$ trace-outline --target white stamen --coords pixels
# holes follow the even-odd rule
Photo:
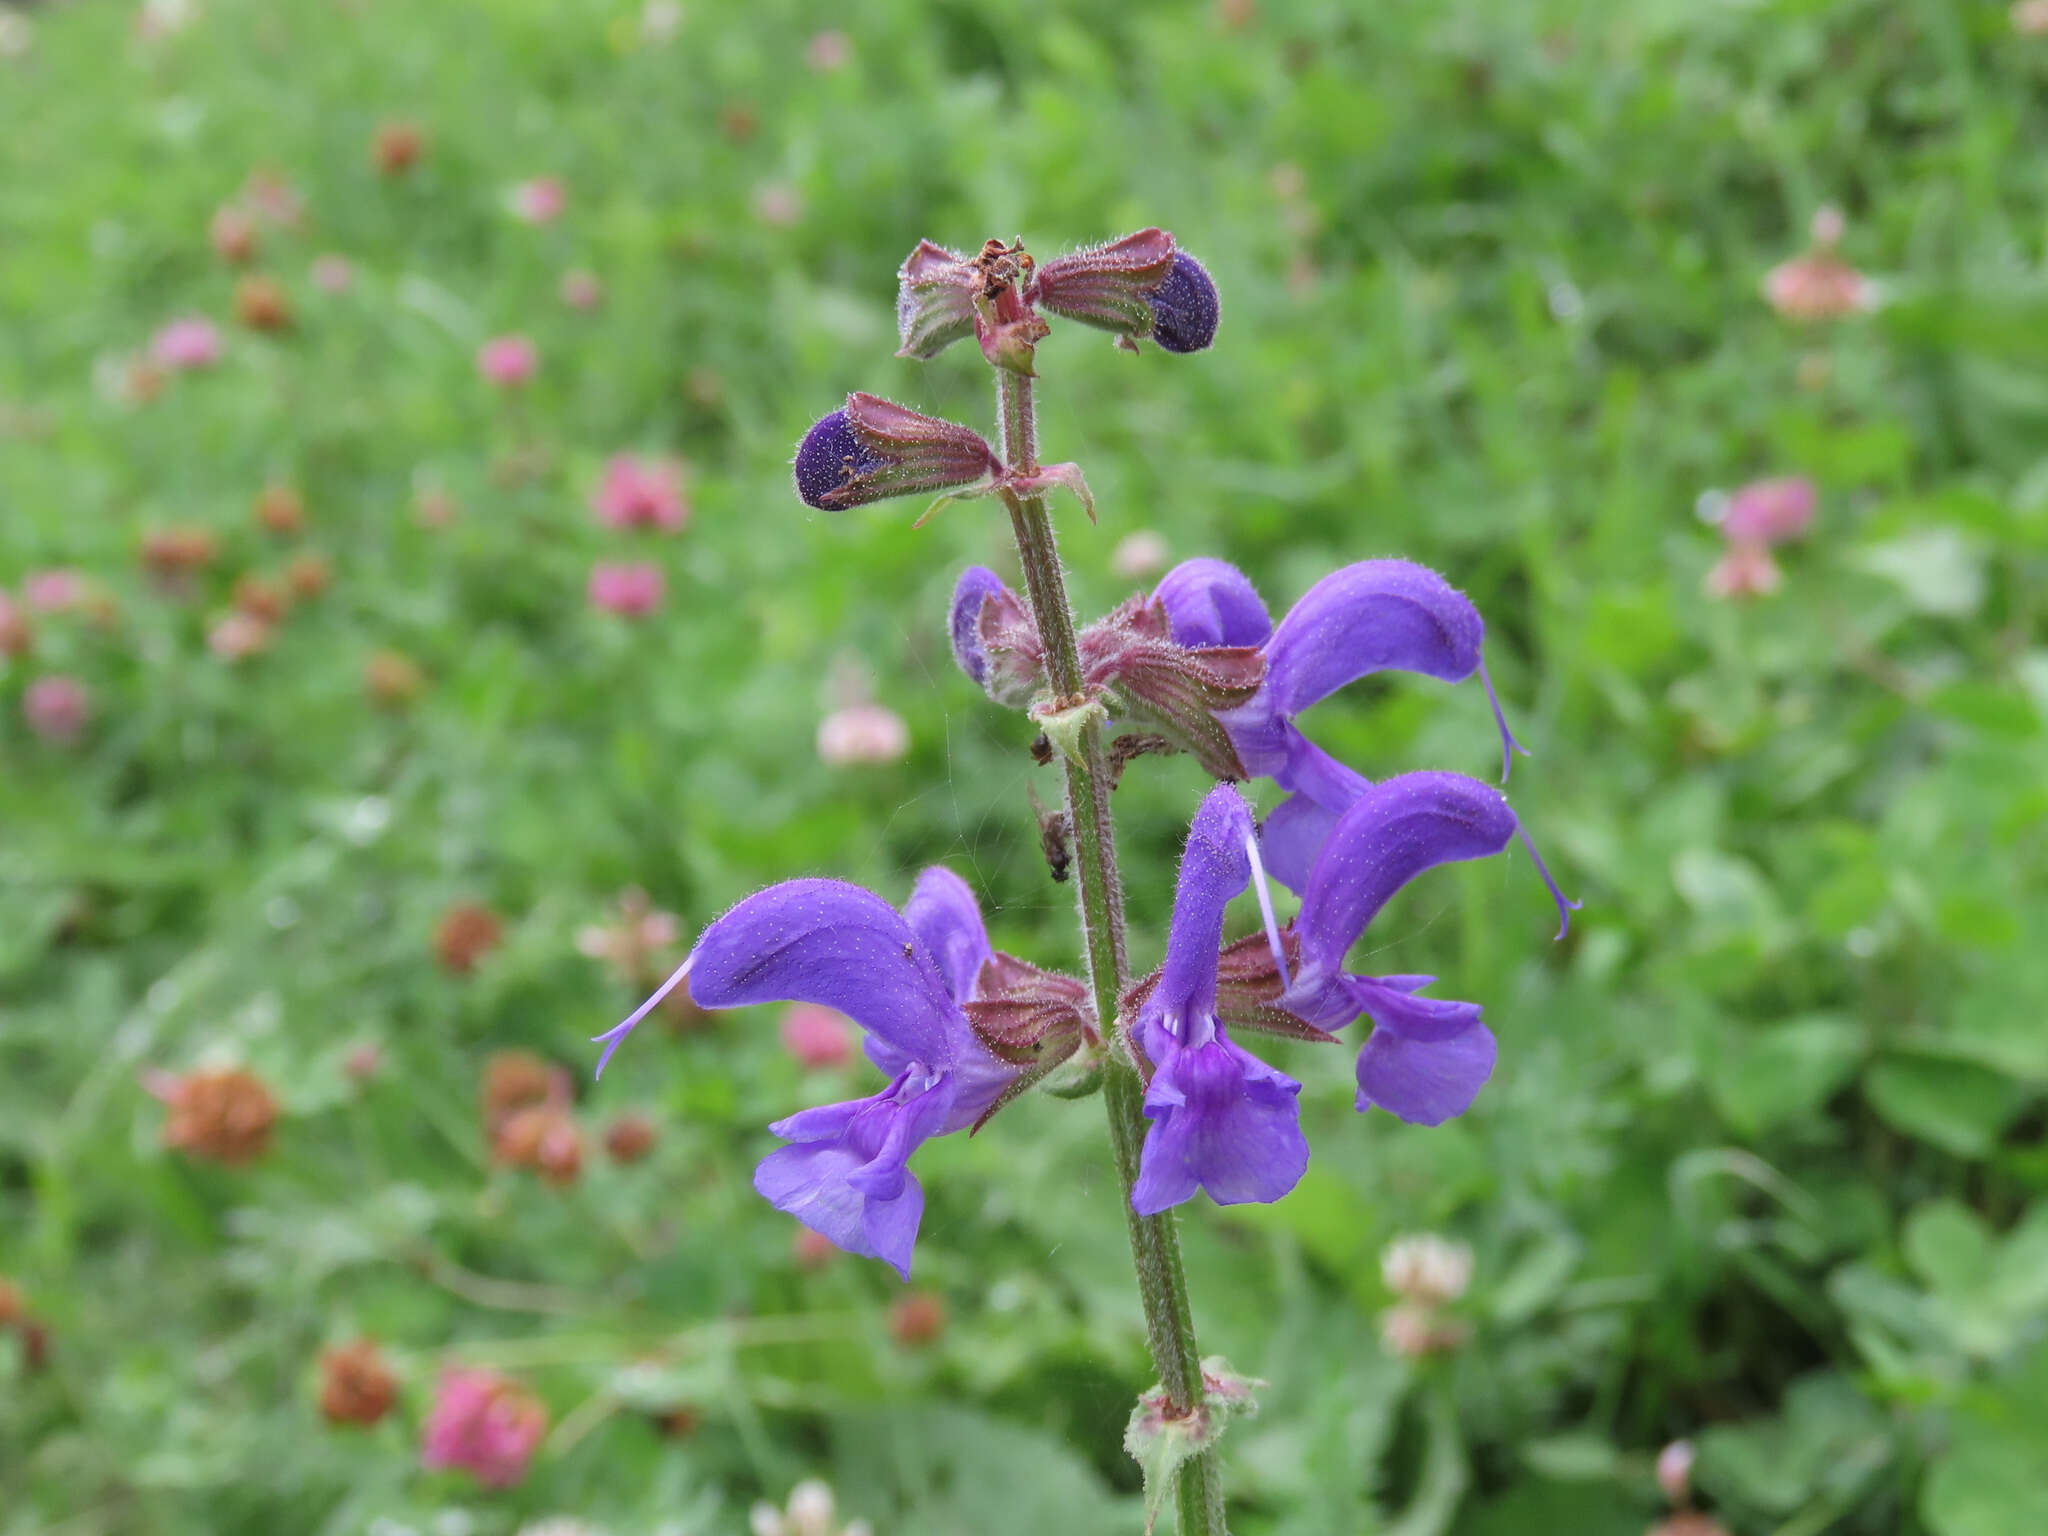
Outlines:
[[[1260,856],[1256,832],[1247,835],[1246,844],[1257,898],[1272,954],[1282,982],[1283,990],[1291,986],[1269,886]]]
[[[605,1043],[606,1047],[595,1070],[594,1077],[600,1079],[608,1062],[630,1032],[686,977],[695,958],[694,952],[662,983],[660,987],[623,1021],[602,1034],[591,1038],[593,1043]]]

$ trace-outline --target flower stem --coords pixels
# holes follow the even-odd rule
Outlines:
[[[1183,1417],[1203,1402],[1202,1372],[1173,1213],[1142,1217],[1131,1206],[1144,1130],[1141,1082],[1132,1067],[1112,1051],[1105,1065],[1103,1096],[1153,1361],[1173,1414]],[[1103,723],[1098,717],[1082,726],[1079,756],[1065,760],[1067,807],[1074,839],[1083,935],[1097,1014],[1105,1031],[1112,1029],[1128,974],[1122,892],[1116,856]],[[1071,709],[1084,701],[1076,628],[1050,518],[1043,497],[1011,497],[1008,506],[1057,707]],[[1180,1536],[1227,1536],[1219,1461],[1212,1448],[1187,1461],[1179,1474],[1177,1496]],[[1006,465],[1014,472],[1038,468],[1032,379],[998,367],[997,391]]]

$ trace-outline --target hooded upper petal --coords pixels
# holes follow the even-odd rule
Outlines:
[[[1329,1029],[1332,1014],[1357,1008],[1342,985],[1344,956],[1385,902],[1410,879],[1436,865],[1500,853],[1519,827],[1503,796],[1486,784],[1454,773],[1426,772],[1400,775],[1370,787],[1338,820],[1311,870],[1295,928],[1300,937],[1300,966],[1280,1006]]]
[[[1283,618],[1267,648],[1268,680],[1278,708],[1289,715],[1297,713],[1358,678],[1392,667],[1457,682],[1471,675],[1478,667],[1485,627],[1472,603],[1434,572],[1405,560],[1360,561],[1330,574],[1314,585]]]
[[[907,921],[878,896],[848,883],[825,879],[802,879],[778,884],[741,901],[703,932],[690,960],[689,995],[702,1008],[726,1008],[773,1001],[812,1002],[835,1008],[852,1018],[873,1038],[935,1068],[951,1064],[967,1031],[944,976]]]
[[[1237,568],[1219,559],[1203,557],[1184,561],[1165,574],[1154,590],[1153,599],[1166,609],[1173,641],[1189,649],[1263,645],[1272,633],[1270,616],[1249,579]]]
[[[985,684],[988,676],[989,659],[979,631],[983,603],[990,598],[1008,595],[1007,587],[995,572],[983,566],[970,566],[964,570],[956,585],[949,613],[949,634],[956,663],[976,684]]]
[[[1254,833],[1250,812],[1235,785],[1221,784],[1207,794],[1192,823],[1180,867],[1163,975],[1144,1010],[1145,1015],[1186,1018],[1214,1014],[1218,957],[1226,906],[1249,885],[1251,870],[1248,846]]]
[[[992,950],[975,896],[964,880],[943,866],[930,866],[921,873],[902,914],[925,951],[936,961],[954,1001],[963,1004],[973,999],[982,965],[991,957]]]

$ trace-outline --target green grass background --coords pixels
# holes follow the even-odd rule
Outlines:
[[[127,4],[32,7],[30,50],[0,70],[0,577],[72,565],[119,603],[111,625],[55,617],[0,675],[0,1260],[50,1331],[47,1370],[0,1342],[0,1532],[507,1532],[554,1513],[625,1533],[740,1531],[748,1503],[816,1473],[884,1536],[1138,1530],[1135,1474],[1116,1442],[1148,1367],[1097,1103],[1034,1099],[919,1156],[929,1201],[916,1275],[951,1319],[928,1350],[891,1342],[892,1276],[851,1258],[808,1273],[747,1181],[771,1119],[867,1079],[799,1071],[761,1010],[681,1040],[646,1029],[596,1087],[586,1040],[637,1000],[572,943],[630,883],[695,927],[770,879],[828,873],[902,899],[918,867],[943,859],[976,884],[1001,947],[1072,965],[1071,901],[1038,861],[1027,725],[984,702],[945,653],[944,603],[962,564],[1007,560],[988,504],[812,514],[790,492],[786,461],[806,425],[855,387],[985,426],[987,370],[962,348],[929,365],[893,360],[893,269],[915,241],[1022,236],[1040,255],[1158,222],[1209,265],[1224,299],[1212,352],[1132,357],[1067,324],[1040,349],[1045,454],[1085,466],[1103,524],[1061,514],[1077,602],[1094,613],[1127,594],[1108,553],[1131,530],[1241,563],[1278,611],[1333,565],[1395,552],[1440,568],[1488,617],[1488,661],[1523,741],[1513,801],[1585,911],[1564,945],[1521,856],[1430,875],[1373,928],[1382,969],[1440,972],[1500,1033],[1500,1070],[1469,1116],[1434,1131],[1352,1113],[1348,1053],[1284,1047],[1316,1153],[1303,1187],[1271,1209],[1189,1208],[1182,1226],[1203,1345],[1273,1383],[1223,1454],[1243,1535],[1640,1533],[1660,1511],[1649,1460],[1673,1436],[1700,1443],[1699,1488],[1732,1533],[2000,1536],[2048,1527],[2048,845],[2048,376],[2048,49],[1987,0],[1261,0],[1260,5],[697,2],[659,45],[629,5],[206,0],[190,27],[151,41]],[[490,1166],[473,1104],[484,1057],[515,1045],[570,1066],[590,1133],[628,1106],[657,1118],[657,1153],[556,1191]],[[1311,716],[1315,737],[1371,777],[1423,766],[1488,774],[1496,746],[1478,692],[1405,678],[1355,686]],[[540,1391],[557,1425],[523,1486],[497,1495],[415,1464],[433,1373],[452,1359],[500,1365]],[[168,1154],[140,1073],[229,1059],[262,1073],[286,1106],[270,1156],[234,1171]],[[1815,479],[1821,511],[1771,599],[1711,600],[1701,494],[1784,472]],[[297,483],[336,583],[240,666],[204,645],[238,574],[282,561],[248,506],[270,480]],[[1473,1245],[1468,1347],[1417,1366],[1382,1352],[1380,1248],[1425,1227]],[[304,196],[304,228],[263,236],[298,323],[277,338],[239,330],[207,221],[262,166]],[[1155,962],[1197,769],[1143,760],[1118,795],[1137,956]],[[1886,303],[1834,327],[1790,326],[1758,294],[1828,202]],[[686,459],[694,518],[672,542],[604,531],[585,505],[606,455],[633,448]],[[400,1410],[371,1432],[328,1429],[312,1407],[318,1350],[363,1331],[381,1337],[406,1379]],[[134,407],[94,383],[171,316],[194,311],[224,325],[224,362]],[[839,668],[910,723],[903,763],[832,770],[811,745]],[[147,529],[210,526],[222,556],[186,601],[154,593],[135,560]],[[71,751],[29,735],[18,695],[50,671],[85,680],[97,718]],[[464,898],[506,915],[506,942],[468,978],[435,967],[431,925]],[[669,599],[637,626],[587,608],[589,565],[656,558]],[[516,329],[538,342],[540,377],[514,404],[475,377],[476,345]],[[361,669],[382,648],[414,657],[428,682],[409,712],[373,710]],[[506,216],[505,190],[539,174],[566,181],[566,215],[537,229]],[[410,177],[379,178],[368,141],[395,116],[428,136]],[[807,40],[835,26],[852,42],[844,69],[808,68]],[[555,296],[571,265],[606,283],[594,314]],[[320,251],[355,264],[346,294],[307,280]],[[445,530],[413,516],[429,483],[462,506]],[[385,1069],[358,1088],[341,1063],[370,1040]],[[664,1436],[650,1410],[688,1404],[696,1432]],[[763,189],[794,194],[793,224],[759,217]]]

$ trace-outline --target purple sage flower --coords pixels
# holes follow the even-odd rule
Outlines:
[[[869,1059],[891,1079],[881,1091],[866,1098],[804,1110],[769,1127],[790,1144],[772,1153],[756,1168],[755,1187],[768,1201],[847,1251],[884,1260],[907,1280],[924,1194],[906,1162],[923,1141],[974,1125],[1018,1075],[979,1043],[963,1010],[991,953],[975,899],[959,877],[936,868],[925,871],[902,915],[865,889],[829,879],[802,879],[779,884],[743,900],[705,930],[685,964],[636,1012],[599,1039],[607,1044],[598,1071],[635,1025],[686,976],[692,1001],[709,1010],[780,1001],[818,1004],[842,1012],[862,1027]]]
[[[1151,1120],[1131,1201],[1140,1214],[1154,1214],[1190,1199],[1200,1188],[1219,1204],[1276,1201],[1293,1188],[1307,1168],[1308,1146],[1299,1126],[1298,1083],[1238,1046],[1223,1029],[1217,1009],[1219,950],[1225,906],[1251,881],[1257,844],[1251,814],[1237,788],[1226,783],[1211,790],[1194,817],[1180,869],[1165,963],[1158,981],[1139,1009],[1133,1034],[1153,1070],[1145,1093],[1144,1111]]]
[[[872,395],[856,392],[847,396],[845,406],[815,422],[800,444],[793,463],[796,488],[805,504],[824,510],[840,510],[891,497],[944,490],[989,478],[1000,468],[994,452],[985,440],[969,429],[898,406]]]
[[[1316,582],[1275,628],[1249,579],[1222,560],[1186,561],[1163,577],[1153,596],[1166,610],[1175,641],[1192,649],[1260,646],[1265,660],[1265,684],[1251,702],[1220,717],[1248,773],[1273,780],[1292,794],[1266,820],[1261,845],[1270,873],[1291,889],[1302,890],[1311,862],[1337,820],[1370,782],[1308,741],[1293,723],[1297,715],[1352,681],[1388,668],[1415,672],[1455,683],[1477,674],[1484,685],[1503,742],[1503,782],[1513,750],[1521,750],[1508,729],[1482,658],[1484,623],[1469,600],[1434,572],[1404,560],[1358,561]]]
[[[1497,1046],[1477,1004],[1417,996],[1436,978],[1418,975],[1364,976],[1344,970],[1345,957],[1381,908],[1408,881],[1436,865],[1497,854],[1520,835],[1558,906],[1562,925],[1575,905],[1560,893],[1512,810],[1497,789],[1451,772],[1416,772],[1397,776],[1365,789],[1339,818],[1313,861],[1293,929],[1298,939],[1298,967],[1277,1005],[1306,1022],[1332,1032],[1364,1013],[1375,1024],[1357,1062],[1357,1109],[1378,1106],[1411,1123],[1435,1125],[1464,1112],[1493,1070]]]

